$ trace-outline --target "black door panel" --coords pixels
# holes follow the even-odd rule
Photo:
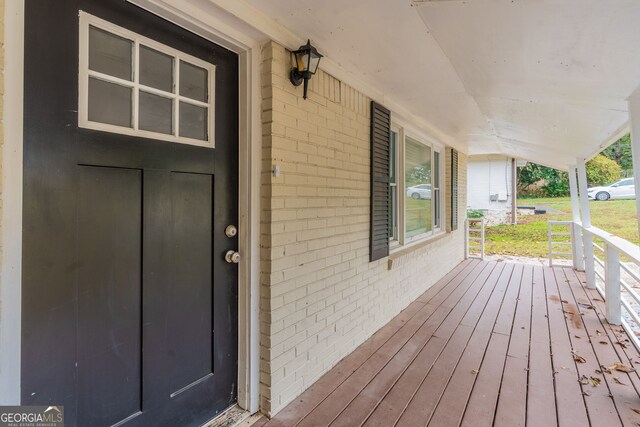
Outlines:
[[[237,238],[227,238],[223,231],[228,224],[238,225],[238,56],[122,0],[67,0],[59,2],[26,1],[25,15],[25,51],[22,374],[22,404],[64,404],[67,426],[106,426],[120,423],[127,426],[200,425],[235,402],[237,391],[237,267],[223,261],[226,249],[237,249]],[[215,65],[215,149],[78,128],[78,23],[81,10]]]
[[[165,401],[167,396],[175,395],[213,372],[212,355],[213,335],[212,308],[212,176],[208,175],[153,171],[145,174],[144,247],[153,249],[145,250],[144,259],[143,286],[145,290],[144,305],[144,331],[143,336],[145,348],[155,348],[159,353],[145,365],[145,375],[147,379],[143,402],[152,406]]]
[[[140,338],[141,294],[140,281],[142,223],[141,219],[142,173],[138,170],[110,168],[79,167],[78,182],[78,262],[77,275],[78,297],[78,389],[87,392],[78,402],[79,419],[87,421],[87,425],[112,425],[141,410],[141,351]]]

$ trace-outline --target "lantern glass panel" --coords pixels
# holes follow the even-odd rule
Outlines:
[[[309,54],[306,52],[301,52],[297,54],[296,53],[297,65],[298,71],[302,72],[308,70]]]
[[[320,61],[320,57],[315,55],[311,55],[310,65],[309,66],[309,71],[312,73],[310,74],[315,74],[317,70]]]

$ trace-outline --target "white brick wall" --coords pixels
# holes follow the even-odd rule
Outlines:
[[[387,259],[369,263],[369,98],[320,70],[310,82],[308,100],[302,100],[302,87],[295,88],[287,81],[290,66],[288,51],[271,41],[263,47],[262,81],[263,161],[262,167],[261,308],[261,408],[266,415],[275,414],[462,260],[464,251],[462,227],[439,240],[395,259],[391,271]],[[466,156],[460,155],[460,220],[464,218],[466,203]],[[272,171],[274,164],[280,167],[280,177],[273,177]]]

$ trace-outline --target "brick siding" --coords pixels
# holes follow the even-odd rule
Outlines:
[[[262,78],[262,130],[263,142],[261,188],[261,410],[268,415],[275,414],[463,259],[464,251],[462,227],[438,240],[437,244],[425,245],[394,260],[392,269],[387,259],[369,263],[369,117],[370,99],[321,70],[311,79],[307,101],[302,99],[302,87],[293,87],[288,80],[290,65],[289,51],[271,41],[263,47]],[[464,218],[466,203],[466,156],[460,154],[460,218]],[[274,177],[272,171],[275,164],[280,168],[280,176]],[[447,181],[451,178],[447,167]]]

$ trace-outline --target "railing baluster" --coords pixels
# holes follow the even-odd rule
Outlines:
[[[549,266],[553,268],[553,257],[552,236],[552,222],[548,221],[547,235],[548,245],[548,256]]]
[[[595,267],[593,239],[593,235],[589,231],[585,229],[583,235],[584,249],[585,271],[587,286],[588,289],[596,289],[595,272]]]
[[[609,323],[617,325],[621,325],[621,297],[620,274],[620,253],[613,247],[609,243],[605,242],[605,283],[606,315]]]
[[[583,244],[583,237],[581,224],[574,222],[571,227],[572,231],[572,239],[573,259],[574,269],[581,271],[585,271]]]

